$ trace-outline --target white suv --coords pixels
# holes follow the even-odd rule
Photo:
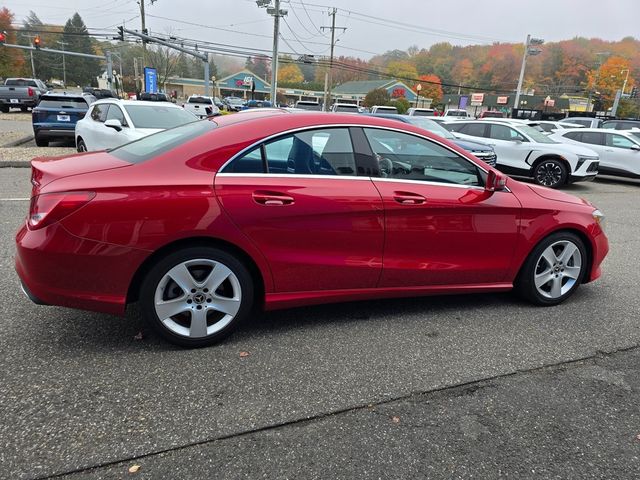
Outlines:
[[[91,105],[84,118],[77,122],[75,128],[76,147],[79,152],[99,150],[113,148],[154,133],[198,120],[197,117],[172,103],[151,101],[125,100],[110,98],[96,101]]]
[[[593,150],[580,146],[558,143],[540,131],[523,123],[487,120],[477,121],[458,121],[447,124],[447,128],[461,138],[476,140],[480,138],[495,149],[497,157],[497,168],[505,173],[533,178],[536,183],[552,188],[556,188],[566,183],[579,181],[592,180],[597,174],[599,159],[598,154]]]
[[[462,109],[449,109],[445,111],[444,116],[448,118],[449,119],[455,120],[460,119],[471,119],[472,117],[466,110]]]

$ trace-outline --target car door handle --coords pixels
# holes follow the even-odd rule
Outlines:
[[[394,192],[393,199],[398,203],[404,205],[416,205],[425,204],[428,200],[423,196],[418,194],[407,192]]]
[[[294,198],[277,192],[263,192],[257,191],[252,194],[253,200],[257,203],[261,205],[270,206],[279,206],[290,205],[294,203]]]

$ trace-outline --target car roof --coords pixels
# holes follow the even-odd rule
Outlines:
[[[160,106],[165,106],[171,108],[181,108],[176,105],[172,103],[168,102],[147,101],[141,100],[126,100],[115,98],[103,98],[105,99],[100,99],[93,103],[93,105],[100,104],[117,104],[122,106],[133,105]]]

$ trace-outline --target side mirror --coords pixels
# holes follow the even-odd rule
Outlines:
[[[123,127],[121,123],[118,119],[110,119],[105,121],[104,125],[107,127],[112,128],[118,132],[120,132],[121,131]]]
[[[631,150],[640,151],[640,145],[637,145],[635,144],[631,146]]]
[[[501,191],[505,190],[508,177],[498,172],[492,171],[494,170],[489,170],[487,178],[485,185],[485,191],[490,192]]]

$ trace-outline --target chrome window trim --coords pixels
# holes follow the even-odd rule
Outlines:
[[[292,178],[305,179],[342,180],[372,181],[399,182],[420,185],[428,185],[448,187],[469,189],[485,191],[485,188],[481,186],[456,184],[439,182],[392,178],[363,176],[348,176],[326,175],[300,174],[267,174],[222,172],[216,175],[216,177],[244,178],[254,178],[258,179],[271,178]],[[510,193],[512,192],[507,186],[503,191]]]
[[[315,179],[349,180],[370,180],[370,178],[378,178],[376,177],[359,176],[347,175],[326,175],[304,174],[294,174],[272,173],[246,173],[224,172],[216,173],[216,177],[234,177],[257,178],[292,178]]]
[[[488,174],[488,171],[465,156],[439,141],[414,132],[399,129],[390,127],[364,124],[318,124],[318,125],[299,127],[277,133],[261,139],[246,147],[234,155],[221,166],[218,170],[219,174],[224,174],[223,170],[233,161],[262,143],[269,141],[278,137],[308,130],[334,128],[370,128],[387,130],[411,135],[436,144],[448,150],[458,156],[463,158],[471,163],[486,174]],[[359,175],[338,175],[330,176],[331,178],[342,177],[356,177]],[[269,173],[256,174],[257,175],[276,175]],[[310,175],[316,177],[320,175]],[[371,177],[374,178],[383,178],[381,177]]]

